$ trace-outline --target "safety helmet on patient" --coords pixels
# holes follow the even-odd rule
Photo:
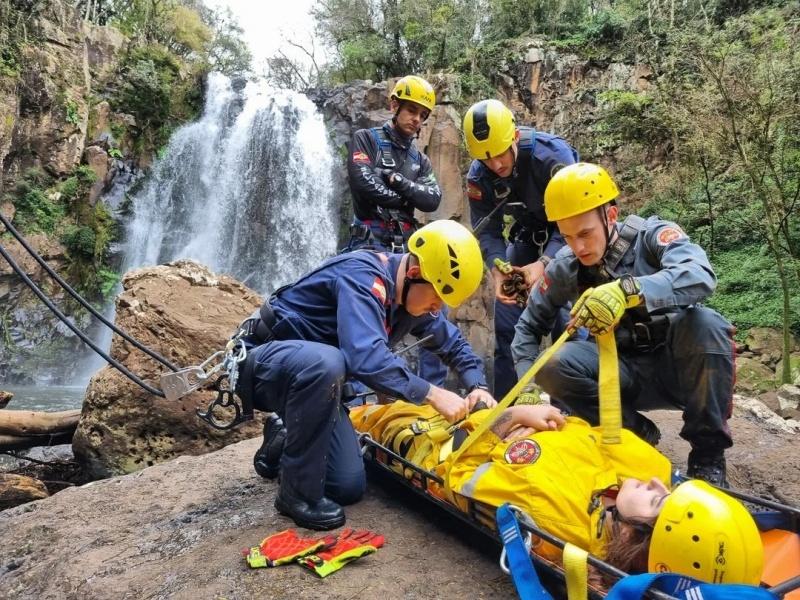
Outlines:
[[[675,572],[713,583],[739,583],[759,585],[764,563],[763,547],[755,521],[744,506],[732,497],[701,480],[691,480],[680,484],[666,499],[655,523],[649,550],[648,568],[649,572]]]

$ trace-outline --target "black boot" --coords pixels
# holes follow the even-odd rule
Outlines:
[[[692,449],[689,454],[688,461],[687,476],[691,478],[701,479],[715,486],[728,489],[729,485],[726,479],[726,462],[723,451],[712,451],[697,449]]]
[[[282,420],[276,415],[272,414],[265,420],[263,432],[263,441],[262,445],[256,453],[253,460],[255,470],[259,476],[268,479],[273,479],[278,476],[280,467],[280,459],[282,455],[286,437],[286,430],[283,426]]]
[[[345,524],[345,513],[340,505],[324,496],[316,501],[309,501],[304,499],[292,489],[285,479],[281,484],[280,489],[275,501],[275,507],[280,513],[293,519],[297,525],[308,529],[319,530],[330,530],[340,527]]]
[[[653,446],[657,446],[661,437],[661,433],[658,427],[653,421],[646,417],[640,412],[624,408],[623,411],[623,427],[630,430],[643,440]]]

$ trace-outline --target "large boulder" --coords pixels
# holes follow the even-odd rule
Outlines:
[[[764,393],[775,388],[774,378],[775,374],[770,368],[754,358],[739,356],[736,360],[736,389],[741,392],[745,392]]]
[[[258,435],[262,428],[258,422],[249,423],[227,432],[218,431],[207,425],[195,415],[196,408],[205,408],[213,397],[213,392],[196,392],[173,402],[152,395],[108,365],[94,376],[86,392],[81,419],[73,439],[73,450],[76,458],[93,477],[100,477],[128,473],[178,456],[203,454],[239,440]],[[116,323],[121,329],[177,366],[182,367],[200,364],[213,353],[223,348],[236,326],[260,305],[262,299],[254,292],[228,276],[217,276],[203,266],[191,261],[183,260],[165,265],[139,269],[128,273],[123,279],[123,291],[116,300]],[[139,377],[157,387],[163,367],[115,334],[110,355]]]

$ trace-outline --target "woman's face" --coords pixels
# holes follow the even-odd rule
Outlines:
[[[656,477],[647,482],[632,478],[624,481],[621,486],[616,499],[617,510],[622,518],[631,522],[653,523],[660,512],[664,501],[671,491]]]

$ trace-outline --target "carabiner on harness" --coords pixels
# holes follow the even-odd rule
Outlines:
[[[227,345],[223,360],[219,365],[219,369],[225,372],[215,381],[214,388],[217,392],[216,398],[210,403],[205,411],[197,409],[196,415],[213,427],[220,430],[228,430],[242,423],[253,419],[253,410],[249,403],[239,403],[235,396],[235,392],[239,374],[239,365],[246,359],[247,353],[246,347],[242,339],[243,331],[240,331]],[[233,419],[227,422],[216,418],[214,411],[217,407],[222,408],[233,407],[235,413]],[[222,384],[227,379],[227,385]]]

